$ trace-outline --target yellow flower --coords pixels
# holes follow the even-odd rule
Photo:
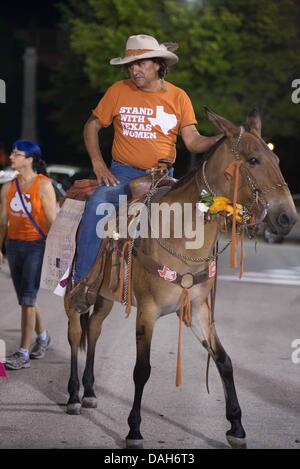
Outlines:
[[[242,207],[240,204],[236,204],[236,220],[241,221],[242,219],[242,217],[240,215],[240,211]],[[233,206],[231,205],[226,205],[225,210],[227,213],[228,211],[228,216],[232,216],[233,214]]]
[[[226,206],[231,203],[229,199],[225,197],[217,196],[218,197],[214,197],[213,202],[209,209],[210,213],[215,214],[213,213],[217,213],[220,211],[224,211]]]
[[[233,215],[233,203],[228,198],[220,196],[217,196],[213,198],[213,202],[210,206],[209,209],[209,213],[214,214],[216,214],[220,212],[227,212],[227,216],[229,217]],[[237,203],[236,206],[236,220],[242,222],[243,218],[241,214],[243,209],[242,205]]]
[[[233,213],[233,206],[228,204],[229,205],[226,205],[224,209],[227,213],[228,212],[229,215],[232,215]]]

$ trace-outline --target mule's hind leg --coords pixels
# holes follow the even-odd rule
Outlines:
[[[82,407],[89,408],[97,408],[97,401],[94,389],[94,361],[96,344],[100,334],[103,321],[111,311],[114,302],[99,296],[97,300],[92,314],[89,319],[87,334],[88,338],[88,347],[87,351],[86,364],[83,376],[84,395],[82,401]]]
[[[233,376],[233,369],[230,357],[224,349],[217,335],[215,324],[210,322],[211,312],[207,303],[203,303],[198,311],[192,313],[192,322],[191,326],[192,330],[204,347],[208,349],[216,365],[221,377],[224,389],[226,404],[226,417],[231,425],[231,429],[226,434],[227,440],[232,447],[239,448],[246,448],[246,434],[242,425],[241,420],[242,415],[235,388]]]
[[[135,387],[135,392],[133,406],[128,418],[128,423],[130,430],[126,438],[126,448],[143,448],[143,438],[140,432],[141,416],[140,412],[141,408],[141,403],[144,387],[150,376],[151,369],[150,362],[150,355],[151,343],[156,316],[156,307],[151,308],[145,304],[138,306],[136,325],[136,349],[137,351],[136,362],[133,375]]]
[[[71,308],[66,310],[69,320],[68,325],[68,339],[71,349],[71,365],[70,376],[68,384],[69,399],[67,405],[67,413],[73,415],[80,415],[81,406],[79,397],[79,393],[80,385],[78,377],[78,352],[80,345],[82,334],[82,330],[80,316],[76,311]]]

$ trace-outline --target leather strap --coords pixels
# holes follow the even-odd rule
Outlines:
[[[215,261],[211,261],[210,260],[211,264],[207,265],[205,269],[200,271],[196,273],[188,272],[182,274],[172,270],[168,267],[162,265],[158,263],[149,256],[145,254],[140,250],[133,248],[133,254],[140,259],[142,263],[146,270],[156,276],[158,276],[171,283],[179,285],[183,288],[189,289],[195,285],[202,283],[206,281],[215,275],[214,270],[214,265]]]

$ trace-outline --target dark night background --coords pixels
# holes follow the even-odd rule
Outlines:
[[[30,31],[41,30],[53,32],[38,46],[37,87],[37,125],[38,139],[47,163],[59,162],[63,163],[65,150],[64,142],[61,134],[57,132],[55,127],[47,117],[51,109],[51,104],[44,101],[43,96],[49,85],[49,79],[52,69],[61,59],[61,51],[57,45],[55,33],[57,31],[60,18],[60,14],[57,8],[58,1],[38,1],[30,0],[26,2],[14,1],[1,2],[1,21],[5,19],[4,28],[0,32],[0,58],[1,62],[0,76],[6,83],[6,104],[1,104],[0,111],[1,126],[0,131],[0,140],[4,143],[5,149],[9,152],[11,143],[20,137],[21,129],[23,61],[24,47],[37,44],[33,33],[30,38]],[[68,158],[72,163],[72,158],[70,154],[71,149],[67,148]],[[24,37],[24,30],[28,32],[28,37]]]
[[[63,58],[64,49],[67,47],[66,40],[60,29],[61,16],[57,5],[63,2],[46,0],[40,1],[30,0],[25,2],[15,1],[9,1],[1,3],[1,23],[5,18],[4,27],[0,32],[0,78],[6,82],[6,104],[0,105],[0,141],[4,146],[6,152],[10,151],[10,144],[20,137],[22,117],[23,55],[25,46],[36,46],[38,54],[37,77],[37,128],[38,140],[41,145],[47,164],[54,163],[63,163],[89,166],[89,160],[87,154],[79,154],[72,146],[66,143],[61,133],[57,131],[57,126],[49,117],[53,109],[49,100],[44,97],[51,85],[51,75],[55,67]],[[87,119],[89,115],[90,108],[86,107],[85,113]],[[96,102],[91,102],[90,107],[94,106]]]
[[[13,1],[1,2],[0,15],[1,26],[0,35],[0,78],[6,82],[6,104],[0,104],[0,145],[2,145],[2,160],[3,158],[3,148],[8,154],[12,142],[20,137],[21,130],[23,54],[25,45],[35,45],[38,38],[37,104],[37,122],[38,140],[42,147],[44,156],[48,164],[55,162],[89,166],[89,157],[84,150],[79,151],[75,146],[65,140],[62,133],[58,132],[57,125],[49,117],[53,111],[51,101],[44,99],[50,84],[52,70],[63,58],[64,49],[68,45],[60,27],[61,15],[57,6],[62,1],[39,1],[29,0],[25,2]],[[298,161],[300,154],[300,139],[284,138],[279,139],[274,136],[267,135],[275,144],[275,151],[280,158],[282,171],[290,186],[292,192],[300,192],[300,172]],[[91,108],[97,103],[98,95],[94,94],[88,96],[80,103],[81,111],[77,118],[83,123],[88,118]],[[188,168],[188,159],[184,149],[180,146],[175,168],[177,177],[185,172]],[[110,158],[108,146],[103,150],[107,162]],[[36,31],[43,32],[36,35]],[[64,125],[63,119],[60,125]],[[199,129],[201,133],[201,125]]]

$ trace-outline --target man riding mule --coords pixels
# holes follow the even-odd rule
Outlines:
[[[213,297],[210,296],[215,284],[215,272],[212,266],[220,254],[216,248],[224,214],[223,207],[215,215],[204,218],[204,245],[196,249],[186,249],[187,237],[176,238],[172,229],[170,238],[165,239],[161,236],[164,220],[161,220],[157,236],[127,241],[127,262],[127,275],[124,269],[120,268],[120,281],[125,275],[127,291],[126,300],[137,306],[136,331],[137,354],[134,375],[135,392],[133,406],[128,419],[130,429],[126,439],[127,447],[141,448],[143,438],[140,431],[141,417],[141,403],[144,387],[150,376],[151,369],[150,362],[151,341],[156,320],[163,315],[176,312],[180,318],[180,327],[184,319],[216,365],[223,383],[226,403],[226,416],[231,426],[226,435],[231,446],[245,447],[246,436],[241,420],[241,412],[234,384],[232,364],[217,335],[213,311]],[[277,157],[267,146],[260,136],[260,126],[250,121],[243,127],[239,127],[211,111],[207,110],[208,117],[224,136],[205,155],[194,170],[171,187],[160,192],[158,181],[153,179],[150,192],[143,196],[147,206],[156,201],[168,204],[178,203],[182,207],[188,203],[193,209],[193,221],[199,216],[198,203],[203,204],[203,197],[209,195],[212,201],[209,207],[211,213],[221,199],[232,207],[232,264],[236,263],[236,240],[248,227],[254,225],[264,218],[272,231],[286,235],[295,223],[297,215],[290,193],[280,171]],[[69,395],[67,410],[68,414],[79,414],[81,407],[97,407],[97,401],[94,389],[94,369],[95,346],[100,335],[103,322],[112,309],[116,296],[116,288],[111,282],[111,274],[118,259],[119,243],[115,240],[104,241],[101,245],[107,244],[104,257],[97,257],[94,267],[102,274],[95,293],[93,313],[80,315],[72,300],[72,290],[70,284],[65,299],[66,312],[69,318],[68,337],[71,348],[71,374],[68,387]],[[184,140],[188,147],[198,151],[210,142],[196,132],[193,122],[180,129]],[[84,394],[80,401],[77,357],[79,348],[86,336],[88,341],[86,365],[83,376]],[[144,71],[134,62],[130,84],[144,83],[148,74],[148,65]],[[102,180],[106,183],[115,184],[117,176],[106,170]],[[163,156],[171,158],[171,153],[157,154],[156,160],[149,163],[153,166]],[[163,110],[158,109],[153,123],[158,136],[155,125]],[[129,55],[124,59],[119,59],[118,63],[124,63],[137,55]],[[97,120],[92,119],[90,125],[96,130],[99,125]],[[122,107],[130,111],[133,117],[133,107],[131,103]],[[142,53],[149,54],[149,48],[144,45]],[[137,54],[140,47],[135,46],[132,54]],[[122,261],[126,256],[126,249],[122,249]],[[130,132],[148,132],[148,130],[130,130]],[[139,105],[138,110],[152,107]],[[170,108],[164,108],[164,112],[171,114]],[[172,90],[172,86],[167,83],[167,89]],[[143,111],[146,117],[150,111]],[[154,61],[150,66],[153,72]],[[144,89],[143,94],[151,90]],[[102,263],[102,269],[96,264]],[[112,242],[115,249],[110,249]]]
[[[84,128],[84,139],[99,186],[87,203],[81,222],[78,240],[74,281],[77,286],[74,295],[83,295],[85,290],[85,279],[95,260],[101,241],[102,233],[97,230],[101,217],[96,215],[99,204],[110,203],[118,205],[119,195],[123,194],[130,195],[129,180],[146,175],[148,170],[157,165],[159,159],[168,159],[172,165],[176,156],[176,137],[180,133],[188,150],[194,153],[200,153],[206,151],[222,137],[220,136],[206,137],[200,135],[195,127],[196,119],[190,99],[184,91],[164,80],[169,67],[178,62],[178,57],[172,52],[176,47],[175,43],[159,44],[153,36],[137,35],[128,38],[124,58],[116,58],[109,61],[113,65],[124,65],[127,69],[131,79],[119,81],[109,88],[92,113]],[[98,139],[99,130],[112,124],[114,128],[114,138],[112,150],[113,161],[109,170],[102,157]],[[168,172],[172,176],[172,168]],[[83,306],[83,311],[89,305]]]

